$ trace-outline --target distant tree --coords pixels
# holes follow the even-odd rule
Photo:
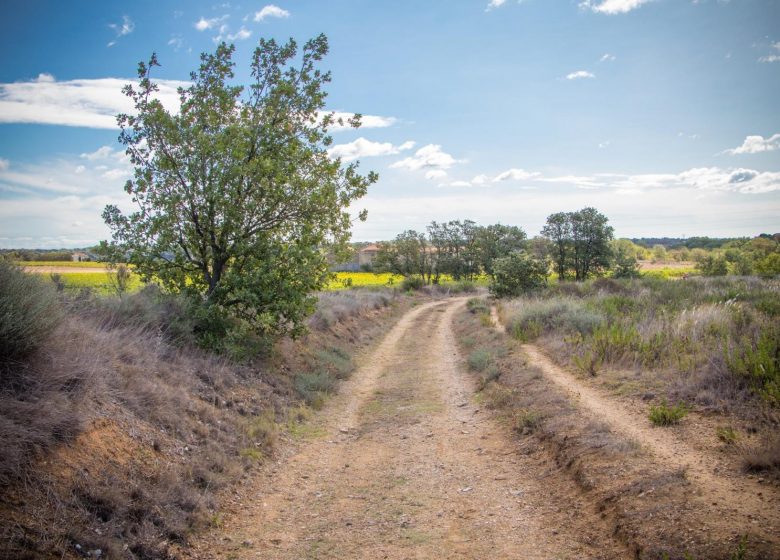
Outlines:
[[[455,220],[445,223],[432,222],[427,228],[429,239],[432,249],[435,254],[436,268],[439,274],[449,274],[456,280],[464,279],[471,280],[479,271],[475,246],[477,232],[481,229],[472,220]]]
[[[652,251],[652,257],[654,262],[662,262],[666,261],[667,257],[667,249],[662,245],[658,244],[653,246]]]
[[[612,274],[613,278],[636,278],[640,276],[639,264],[633,252],[623,244],[619,244],[613,247]]]
[[[526,242],[529,253],[538,259],[543,260],[547,259],[551,256],[552,246],[550,240],[540,235],[539,236],[535,236]]]
[[[613,228],[608,225],[608,219],[594,208],[588,207],[575,212],[551,214],[547,219],[547,223],[541,233],[551,241],[554,265],[560,280],[564,279],[572,272],[576,281],[585,281],[589,276],[600,274],[609,268],[611,252],[610,243],[613,238]]]
[[[541,288],[546,284],[549,265],[548,260],[536,258],[524,251],[511,253],[507,256],[495,259],[492,264],[493,273],[489,289],[492,295],[496,297],[516,297],[528,292]]]
[[[767,277],[772,277],[780,275],[780,253],[772,253],[755,263],[755,270],[760,276]]]
[[[526,234],[521,227],[498,224],[478,228],[476,235],[476,259],[479,266],[485,274],[492,278],[494,274],[494,265],[496,260],[526,249]]]
[[[251,83],[247,89],[234,84],[234,47],[221,43],[213,54],[202,54],[200,68],[191,74],[192,86],[179,89],[180,111],[172,114],[155,97],[156,87],[149,74],[158,64],[156,56],[139,65],[140,86],[127,85],[123,91],[135,105],[135,115],[119,114],[120,136],[136,172],[125,188],[138,209],[127,216],[112,204],[102,214],[114,237],[108,248],[116,262],[128,261],[143,278],[156,280],[169,290],[190,295],[207,316],[234,319],[254,332],[264,334],[301,333],[304,317],[314,309],[314,292],[324,286],[329,274],[326,247],[339,254],[350,238],[350,204],[364,195],[377,175],[360,176],[356,165],[330,159],[327,152],[332,115],[323,114],[326,94],[323,88],[331,76],[317,67],[328,51],[327,37],[321,35],[307,42],[300,53],[293,39],[283,45],[262,38],[251,59]],[[359,114],[347,123],[359,127]]]
[[[548,216],[546,224],[541,232],[543,236],[549,240],[551,245],[551,254],[555,270],[558,275],[558,280],[565,280],[569,266],[571,250],[572,236],[572,226],[569,213],[560,212]]]
[[[435,256],[425,234],[412,230],[408,230],[398,235],[393,241],[382,243],[374,261],[374,270],[393,273],[406,277],[418,276],[426,284],[437,283],[440,275],[436,266]]]
[[[697,270],[704,276],[724,276],[728,274],[728,263],[726,259],[723,255],[718,255],[710,253],[701,258],[696,265]]]

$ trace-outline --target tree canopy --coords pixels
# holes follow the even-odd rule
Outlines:
[[[613,238],[613,228],[609,226],[607,217],[590,206],[575,212],[561,212],[550,215],[541,234],[548,238],[552,245],[552,254],[555,270],[561,280],[573,276],[576,281],[583,281],[592,275],[602,273],[609,267],[611,252],[609,243]]]
[[[187,293],[214,313],[245,321],[256,333],[300,332],[303,318],[314,308],[311,292],[323,286],[328,274],[325,248],[343,252],[350,237],[351,218],[346,208],[365,194],[369,185],[377,180],[376,174],[359,175],[356,164],[345,165],[328,157],[329,131],[335,116],[323,113],[330,74],[317,67],[329,50],[326,36],[321,35],[305,43],[300,52],[294,39],[284,44],[261,39],[251,59],[251,82],[247,88],[234,84],[234,47],[221,43],[213,54],[202,54],[199,69],[191,74],[191,86],[179,89],[180,111],[168,112],[154,95],[158,89],[151,77],[152,68],[159,66],[156,56],[138,68],[139,84],[125,86],[124,93],[134,102],[135,114],[119,114],[120,138],[134,167],[134,177],[125,187],[137,209],[127,215],[109,204],[102,215],[113,233],[113,242],[105,246],[119,260],[128,260],[139,273],[173,291]],[[356,115],[345,123],[358,128],[361,116]]]

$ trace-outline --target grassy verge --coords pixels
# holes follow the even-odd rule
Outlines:
[[[191,534],[220,523],[220,503],[234,485],[273,453],[281,431],[288,430],[294,438],[313,433],[306,423],[309,413],[353,371],[353,356],[383,333],[403,308],[394,292],[347,291],[320,296],[317,315],[330,317],[328,321],[312,318],[310,333],[300,341],[280,340],[267,356],[240,363],[206,353],[190,344],[186,316],[173,300],[158,297],[154,290],[144,290],[122,298],[68,297],[61,304],[65,319],[40,341],[39,347],[22,361],[3,363],[0,398],[0,557],[17,558],[37,557],[172,558],[172,547],[185,545]]]
[[[711,504],[702,503],[683,471],[675,466],[657,462],[637,443],[613,433],[610,428],[571,402],[567,396],[528,361],[515,338],[496,332],[487,321],[489,309],[483,302],[475,301],[456,319],[455,330],[462,353],[480,388],[477,398],[509,425],[520,439],[522,452],[547,455],[550,463],[568,474],[611,524],[616,535],[624,541],[637,558],[658,559],[706,558],[711,559],[730,559],[739,546],[744,533],[750,530],[749,519],[723,519],[709,511]],[[747,558],[773,557],[771,550],[761,550],[761,544],[749,541]],[[733,435],[724,430],[724,438]]]

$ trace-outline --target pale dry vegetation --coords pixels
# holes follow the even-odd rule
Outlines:
[[[679,465],[656,459],[643,444],[615,431],[595,414],[573,400],[528,359],[517,340],[500,333],[487,321],[490,310],[483,300],[473,300],[456,321],[456,332],[467,366],[477,378],[478,399],[486,408],[494,410],[518,436],[521,452],[544,457],[550,469],[563,469],[576,481],[585,496],[612,526],[614,533],[637,558],[659,559],[712,558],[730,559],[738,548],[748,522],[744,519],[725,519],[695,504],[697,490]],[[520,300],[504,307],[504,313],[516,312],[516,319],[531,318],[540,325],[536,340],[543,341],[546,331],[552,339],[550,324],[558,324],[560,314],[591,314],[594,310],[580,305],[581,299],[566,295],[557,295],[553,301],[532,300],[526,309]],[[655,414],[661,425],[680,421],[688,407],[659,403]],[[749,552],[745,558],[773,558],[774,553],[767,544],[752,536],[746,545]],[[751,459],[754,469],[765,469],[773,459],[769,448],[763,446],[760,453],[755,447]],[[598,291],[589,286],[561,289],[591,291],[597,297]],[[766,406],[761,398],[749,393],[743,397]],[[646,414],[639,412],[639,421],[650,422]],[[740,438],[731,429],[724,437]],[[726,444],[744,450],[733,442]],[[573,328],[564,336],[572,336]]]
[[[32,296],[46,296],[47,313],[30,319],[43,325],[36,347],[3,361],[0,390],[0,492],[3,496],[0,512],[0,557],[16,558],[88,554],[100,550],[103,557],[166,558],[195,531],[219,523],[220,495],[272,453],[279,426],[288,422],[288,409],[297,409],[300,402],[318,405],[353,368],[351,353],[380,332],[376,325],[390,317],[383,310],[394,300],[390,293],[348,292],[323,296],[317,313],[331,317],[327,325],[317,324],[318,331],[300,342],[288,341],[252,358],[238,361],[197,348],[193,331],[197,323],[182,300],[161,295],[154,287],[122,298],[58,297],[47,285],[23,275],[17,279]],[[4,298],[16,284],[3,283]],[[49,317],[65,317],[50,326]]]

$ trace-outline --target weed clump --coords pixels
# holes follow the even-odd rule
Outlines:
[[[50,334],[63,318],[62,309],[57,298],[56,291],[51,284],[46,284],[35,276],[26,274],[18,267],[5,261],[0,261],[0,362],[18,361],[25,358],[42,345]]]
[[[665,400],[659,405],[651,405],[649,415],[650,421],[656,426],[666,426],[678,424],[682,418],[688,414],[688,407],[682,402],[670,407]]]
[[[484,372],[493,361],[493,355],[488,351],[484,349],[476,349],[469,354],[467,361],[470,369],[479,372]]]

